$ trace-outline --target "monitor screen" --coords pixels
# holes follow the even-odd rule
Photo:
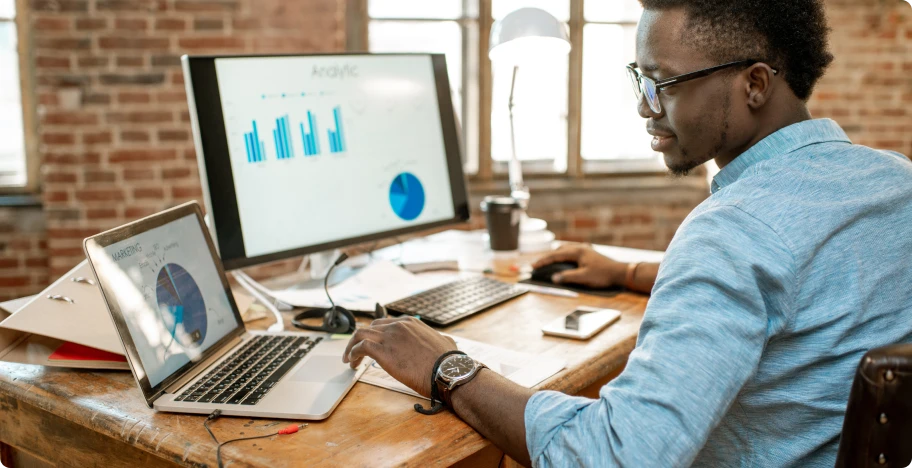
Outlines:
[[[210,347],[241,326],[230,302],[196,214],[192,214],[103,247],[92,242],[86,246],[109,302],[115,302],[150,386],[154,387],[192,361],[198,361]]]
[[[227,269],[399,234],[448,223],[464,221],[468,216],[461,156],[443,57],[428,54],[360,55],[221,57],[201,59],[194,69],[194,58],[185,58],[185,69],[191,77],[199,147],[209,212],[213,215],[220,253]],[[211,90],[202,90],[204,82],[217,82],[217,102]]]

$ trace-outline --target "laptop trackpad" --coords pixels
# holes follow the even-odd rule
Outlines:
[[[291,376],[291,381],[302,382],[327,383],[339,383],[346,384],[351,381],[356,371],[351,369],[349,365],[342,362],[340,356],[323,356],[315,355],[309,360]]]

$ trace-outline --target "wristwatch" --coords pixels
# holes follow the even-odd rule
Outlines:
[[[452,409],[451,396],[454,389],[469,382],[476,377],[481,370],[487,368],[484,364],[476,361],[465,354],[461,353],[448,356],[440,363],[437,371],[435,382],[440,400],[444,402],[446,406]]]

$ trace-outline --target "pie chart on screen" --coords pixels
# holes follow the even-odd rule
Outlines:
[[[163,325],[170,335],[164,342],[167,348],[176,341],[185,347],[199,347],[204,341],[207,329],[207,311],[201,291],[192,276],[180,265],[173,263],[168,263],[162,267],[158,274],[156,288],[156,295]]]
[[[424,189],[419,179],[411,173],[405,172],[396,176],[391,184],[389,194],[390,205],[397,216],[406,221],[411,221],[417,218],[423,210],[425,205],[425,194]]]

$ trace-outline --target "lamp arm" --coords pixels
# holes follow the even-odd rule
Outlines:
[[[529,193],[524,183],[522,172],[522,165],[518,158],[516,146],[514,115],[514,95],[518,66],[514,66],[513,69],[508,108],[509,110],[511,145],[511,159],[508,166],[510,188],[512,197],[518,200],[523,210],[528,208]]]

